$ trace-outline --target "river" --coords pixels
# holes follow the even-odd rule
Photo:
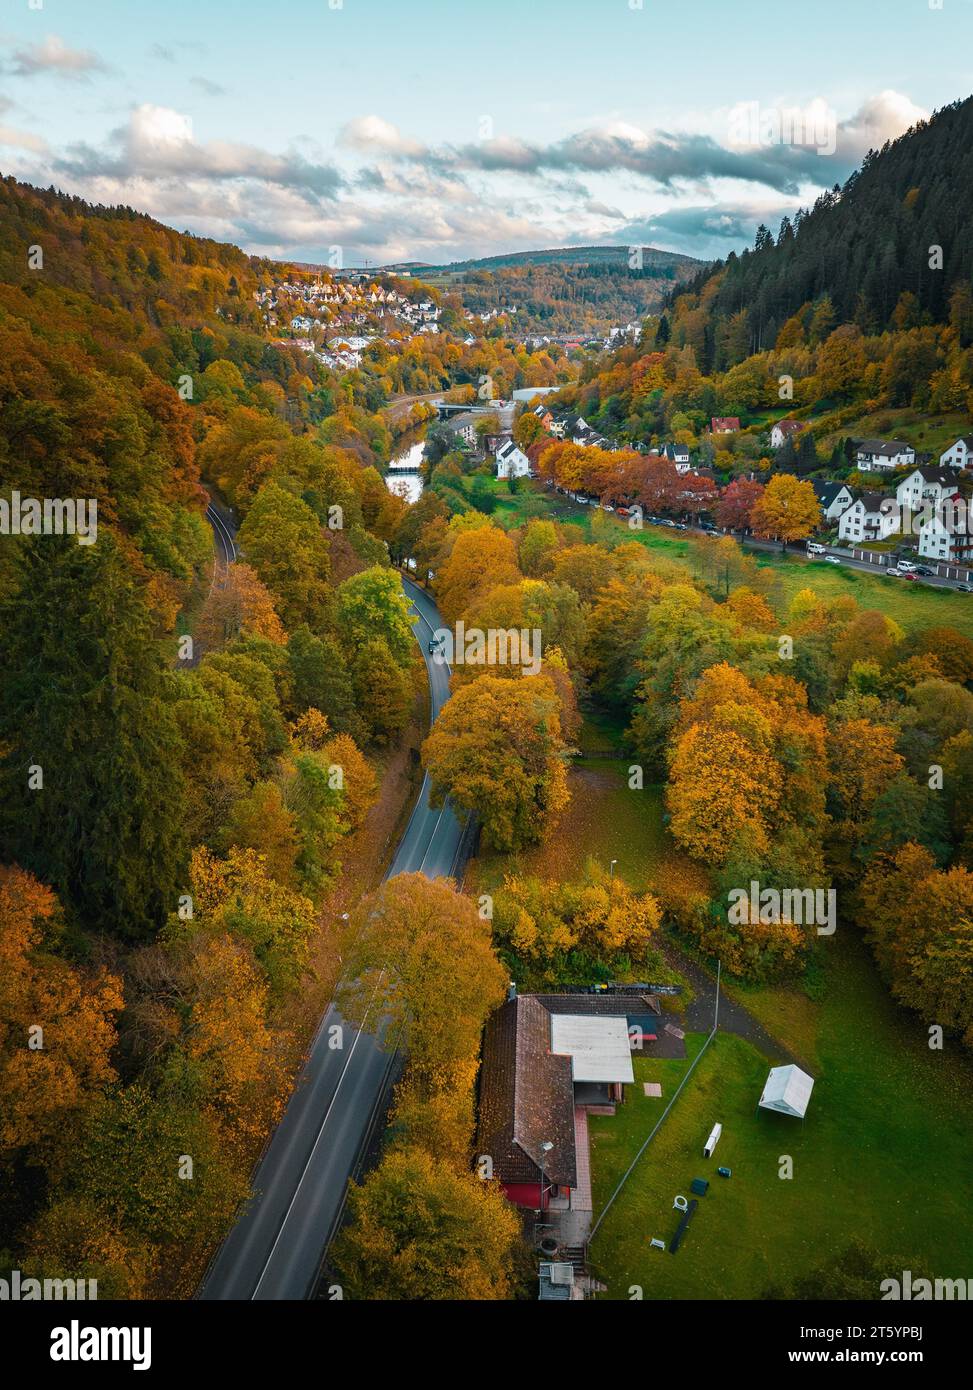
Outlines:
[[[398,451],[389,463],[386,475],[386,482],[388,490],[402,497],[411,504],[416,502],[422,494],[424,483],[419,470],[423,459],[425,429],[419,434],[412,430],[399,441]]]

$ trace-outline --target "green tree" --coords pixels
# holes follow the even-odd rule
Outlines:
[[[351,1221],[336,1243],[334,1260],[343,1285],[352,1298],[388,1300],[504,1300],[513,1297],[520,1238],[517,1214],[495,1188],[438,1160],[419,1148],[392,1151],[361,1186],[351,1185],[349,1201]]]
[[[239,533],[239,542],[245,556],[274,597],[276,606],[286,627],[290,629],[304,622],[318,633],[326,627],[331,614],[330,557],[326,535],[312,509],[302,500],[270,480],[258,492]]]
[[[0,678],[0,822],[6,854],[52,887],[91,924],[125,936],[151,935],[175,906],[184,878],[186,855],[182,817],[181,743],[173,716],[174,689],[135,577],[110,534],[90,547],[46,537],[23,547],[16,591],[0,608],[0,623],[5,633],[5,657]]]
[[[337,619],[342,636],[356,648],[375,637],[383,639],[395,661],[400,666],[411,665],[417,648],[413,630],[415,618],[410,612],[410,603],[403,591],[400,578],[394,570],[376,566],[353,575],[339,586],[337,593]]]

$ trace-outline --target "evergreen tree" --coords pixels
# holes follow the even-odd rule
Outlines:
[[[185,849],[182,825],[181,747],[171,708],[174,692],[135,576],[112,537],[104,535],[90,548],[50,536],[25,545],[19,560],[19,588],[0,608],[7,654],[0,680],[0,817],[6,854],[53,887],[87,924],[128,936],[150,935],[176,906],[184,887]]]

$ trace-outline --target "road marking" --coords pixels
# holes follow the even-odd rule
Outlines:
[[[292,1197],[285,1212],[275,1239],[250,1298],[252,1302],[257,1295],[287,1224],[322,1135],[335,1103],[342,1083],[348,1071],[355,1051],[363,1033],[365,1023],[385,974],[383,969],[362,1018],[361,1026],[357,1029],[354,1041],[348,1053],[331,1100],[319,1127],[310,1151],[301,1172]]]

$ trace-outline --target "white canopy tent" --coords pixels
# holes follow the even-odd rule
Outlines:
[[[814,1083],[811,1077],[794,1064],[771,1068],[758,1105],[764,1108],[804,1119]]]

